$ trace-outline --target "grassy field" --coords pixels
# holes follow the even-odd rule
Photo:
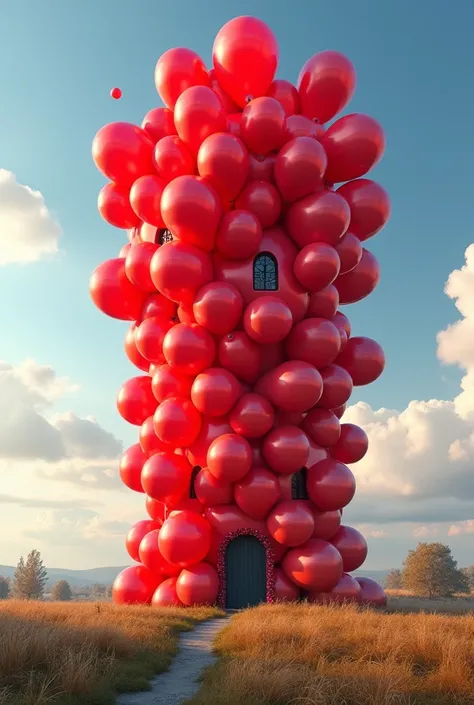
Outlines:
[[[206,673],[201,690],[193,701],[193,705],[357,705],[472,705],[474,701],[474,624],[474,599],[438,601],[421,600],[413,597],[391,597],[387,611],[358,610],[355,606],[325,607],[313,605],[266,605],[235,615],[230,624],[218,637],[217,646],[220,656],[219,662]]]
[[[152,676],[167,669],[175,653],[179,631],[191,629],[197,622],[223,613],[211,608],[184,609],[137,607],[120,607],[109,604],[17,602],[8,600],[0,603],[0,705],[113,705],[116,693],[146,689]]]

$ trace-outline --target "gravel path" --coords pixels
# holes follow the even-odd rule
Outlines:
[[[168,671],[157,676],[151,682],[152,690],[135,693],[120,694],[117,698],[117,705],[180,705],[195,694],[200,686],[197,680],[203,669],[214,663],[216,658],[212,651],[214,638],[219,631],[223,628],[230,617],[215,619],[199,624],[192,632],[182,632],[179,641],[179,650]]]

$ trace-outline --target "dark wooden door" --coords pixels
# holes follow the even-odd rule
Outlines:
[[[227,547],[225,559],[226,567],[226,608],[231,609],[238,609],[266,602],[266,550],[262,543],[252,535],[243,535],[232,540]]]

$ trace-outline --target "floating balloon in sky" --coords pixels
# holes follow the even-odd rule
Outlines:
[[[110,225],[127,232],[108,260],[97,266],[90,280],[90,295],[97,308],[108,316],[131,322],[125,338],[125,354],[138,372],[122,385],[117,397],[119,415],[137,428],[137,442],[124,451],[117,472],[127,488],[144,496],[145,518],[132,527],[125,542],[131,558],[139,563],[119,574],[114,587],[115,602],[176,606],[218,603],[224,607],[241,607],[249,601],[297,600],[304,593],[312,603],[351,600],[381,607],[386,599],[378,584],[348,575],[364,562],[368,548],[360,532],[341,523],[342,510],[353,498],[357,485],[350,466],[370,452],[364,430],[341,419],[354,387],[374,382],[383,372],[385,359],[381,346],[370,338],[352,335],[350,321],[339,307],[361,301],[375,291],[381,267],[366,245],[387,224],[391,208],[388,193],[367,174],[383,156],[386,138],[377,120],[360,112],[343,115],[356,89],[356,71],[349,58],[333,50],[320,51],[306,61],[295,84],[277,77],[279,50],[276,36],[261,19],[238,16],[218,31],[212,50],[212,68],[190,48],[171,48],[156,61],[155,86],[165,107],[150,107],[140,126],[125,122],[108,123],[94,137],[92,152],[97,169],[108,179],[97,198],[100,215]],[[110,96],[119,100],[123,91],[113,87]]]

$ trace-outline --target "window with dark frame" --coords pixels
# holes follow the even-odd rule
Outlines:
[[[170,230],[166,229],[160,229],[157,233],[157,238],[158,244],[162,245],[173,240],[173,236]]]
[[[268,252],[264,252],[257,255],[254,260],[253,269],[253,289],[256,291],[278,291],[278,264],[274,255]]]
[[[305,500],[309,499],[307,488],[307,468],[302,468],[302,469],[294,473],[292,477],[292,499],[300,499]]]
[[[190,499],[197,499],[197,497],[195,489],[195,481],[202,467],[198,466],[194,466],[192,470],[190,485],[189,496]]]

